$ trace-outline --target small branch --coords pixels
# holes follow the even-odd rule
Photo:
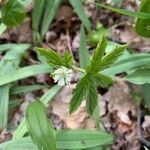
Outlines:
[[[138,141],[142,143],[148,147],[150,148],[150,142],[142,137],[141,132],[141,114],[140,105],[138,105],[137,108],[137,134],[138,138],[137,136]]]

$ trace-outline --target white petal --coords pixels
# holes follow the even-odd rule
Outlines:
[[[65,85],[65,81],[64,78],[61,78],[58,82],[59,87],[60,86],[64,86]]]
[[[67,72],[67,74],[72,74],[73,72],[70,68]]]
[[[71,77],[70,76],[66,76],[65,80],[66,78],[66,82],[70,82],[71,81]]]

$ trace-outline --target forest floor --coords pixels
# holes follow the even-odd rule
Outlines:
[[[132,90],[139,92],[140,90],[140,86],[135,86],[122,80],[118,77],[112,86],[108,89],[99,88],[99,104],[100,110],[99,114],[102,122],[107,131],[116,136],[116,140],[111,147],[112,150],[137,150],[141,149],[143,143],[142,143],[138,133],[138,125],[140,126],[142,136],[147,139],[150,139],[150,115],[140,116],[138,108],[135,99],[131,94]],[[105,9],[97,9],[94,3],[85,3],[85,9],[86,15],[89,17],[92,23],[92,28],[95,29],[96,23],[101,22],[108,32],[108,40],[120,43],[127,43],[131,52],[137,53],[146,52],[146,53],[150,52],[150,41],[137,35],[134,30],[134,19],[110,11]],[[54,20],[46,34],[45,38],[40,47],[55,49],[58,53],[63,53],[67,49],[71,50],[78,64],[79,33],[81,22],[69,4],[64,1],[58,11]],[[69,129],[82,128],[95,129],[95,124],[93,119],[86,113],[85,105],[84,101],[76,112],[70,115],[68,109],[72,91],[75,87],[76,83],[79,78],[79,74],[74,74],[74,81],[69,85],[67,85],[55,96],[53,101],[48,105],[47,112],[56,129],[71,128]],[[31,20],[32,3],[31,6],[27,8],[28,14],[22,25],[17,26],[9,29],[0,36],[1,43],[32,43]],[[28,104],[33,101],[36,97],[40,97],[47,89],[44,89],[27,93],[20,97],[19,97],[22,101],[19,106],[9,112],[9,126],[12,128],[17,126],[23,117]],[[49,74],[41,74],[18,82],[17,85],[27,85],[37,83],[50,85],[54,85],[52,78],[49,77]],[[36,52],[31,48],[28,54],[22,62],[21,66],[26,66],[39,63],[37,61]],[[114,5],[131,10],[137,10],[138,6],[137,1],[131,0],[125,1]],[[6,131],[2,131],[0,137],[0,143],[12,138],[11,132]],[[137,118],[141,116],[141,124],[137,123]],[[111,0],[104,1],[110,4]],[[91,50],[92,46],[88,46],[88,49]],[[139,109],[143,111],[143,108]]]

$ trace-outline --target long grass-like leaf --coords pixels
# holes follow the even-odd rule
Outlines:
[[[43,149],[44,150],[56,150],[56,142],[55,138],[54,129],[52,124],[50,120],[49,121],[46,115],[46,108],[44,104],[38,100],[36,100],[28,106],[26,114],[26,122],[28,130],[30,133],[31,137],[33,141],[37,146],[39,150]]]
[[[145,68],[143,69],[139,69],[131,73],[124,78],[124,80],[125,80],[132,83],[137,84],[143,84],[150,83],[150,69],[149,68]]]
[[[57,149],[67,149],[71,150],[78,149],[83,149],[90,148],[103,145],[107,145],[112,143],[113,139],[112,135],[109,134],[104,132],[94,131],[86,130],[82,129],[79,129],[75,130],[70,130],[56,131],[56,143]],[[0,144],[0,148],[6,150],[27,150],[25,149],[31,150],[35,150],[35,147],[33,143],[32,142],[30,137],[26,137],[22,138],[10,141]]]
[[[32,76],[39,74],[45,73],[49,73],[51,72],[51,68],[47,65],[32,65],[34,66],[29,66],[20,68],[14,71],[13,71],[6,75],[5,76],[3,75],[0,76],[1,80],[0,81],[0,86],[13,82],[18,80]]]
[[[57,11],[60,4],[62,0],[47,0],[46,7],[44,14],[43,21],[42,19],[41,32],[41,36],[43,37],[48,30],[49,26],[51,23],[56,14],[56,10]]]
[[[10,43],[6,44],[1,44],[0,47],[0,52],[2,52],[12,49],[23,49],[27,47],[27,45],[30,45],[28,44],[19,44]]]
[[[55,85],[57,86],[54,86],[43,95],[40,99],[45,105],[51,100],[52,100],[53,97],[58,93],[61,88],[62,87]],[[13,139],[18,139],[22,138],[27,131],[25,118],[24,117],[20,124],[15,131],[13,135]]]
[[[116,62],[115,64],[111,66],[111,68],[106,69],[103,71],[101,72],[104,74],[108,76],[114,76],[116,74],[123,73],[123,72],[127,73],[137,69],[141,67],[148,66],[149,66],[150,62],[150,54],[146,54],[142,53],[144,54],[133,54],[129,56],[127,57],[129,58],[125,58]]]
[[[33,33],[32,31],[33,37],[33,39],[35,43],[40,41],[39,27],[40,25],[41,19],[43,12],[44,8],[44,4],[46,0],[41,0],[43,1],[39,0],[34,0],[34,6],[32,14],[32,27]]]
[[[87,16],[85,15],[84,10],[82,4],[80,0],[69,0],[70,3],[79,17],[81,20],[87,31],[90,31],[91,25],[89,20]]]
[[[49,85],[45,85],[35,84],[35,85],[21,86],[12,88],[10,93],[11,95],[18,94],[22,94],[30,92],[41,89],[49,87],[47,86]]]
[[[110,10],[121,14],[133,17],[141,18],[142,19],[150,19],[150,14],[142,12],[129,11],[129,10],[122,9],[111,7],[111,6],[99,3],[95,3],[97,6]]]
[[[5,24],[1,23],[0,26],[0,35],[2,35],[5,31],[7,28],[7,26]]]
[[[18,47],[14,48],[7,52],[5,56],[3,58],[0,63],[0,75],[3,76],[4,76],[17,68],[21,60],[21,57],[25,51],[26,50],[28,49],[30,45],[27,44],[27,45],[23,47],[19,47],[18,49]],[[4,85],[6,86],[1,86],[0,89],[0,128],[3,129],[7,127],[8,114],[8,110],[9,98],[10,85]]]

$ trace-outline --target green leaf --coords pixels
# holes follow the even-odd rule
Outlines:
[[[80,105],[83,100],[84,96],[86,95],[88,84],[88,75],[85,75],[78,83],[76,86],[75,90],[73,92],[73,96],[70,103],[69,108],[70,113],[73,113]]]
[[[150,83],[150,69],[149,68],[145,68],[143,69],[139,69],[126,76],[124,79],[125,80],[132,83],[137,84],[141,84]]]
[[[98,146],[105,144],[109,144],[112,143],[113,138],[112,135],[108,134],[108,133],[96,131],[81,129],[77,129],[75,130],[64,130],[56,132],[56,138],[57,148],[64,149],[83,149]]]
[[[23,6],[24,5],[20,5],[22,4],[16,0],[10,0],[6,3],[7,4],[3,6],[1,10],[2,22],[8,26],[12,26],[22,23],[23,19],[24,21],[25,15],[25,10]]]
[[[60,5],[62,0],[47,0],[46,3],[46,7],[44,12],[44,16],[42,21],[41,30],[41,34],[43,38],[45,34],[48,30],[49,26],[53,20],[59,7],[59,5]]]
[[[65,52],[63,56],[62,60],[64,64],[64,66],[69,67],[67,68],[71,68],[73,63],[72,55],[68,52]]]
[[[49,50],[47,49],[40,48],[36,48],[38,52],[41,56],[45,57],[50,66],[56,67],[65,66],[69,68],[73,67],[72,66],[73,60],[71,59],[73,59],[71,54],[69,52],[65,52],[62,58],[58,53],[57,53],[50,49]]]
[[[120,56],[122,55],[124,51],[127,46],[125,45],[119,46],[119,45],[115,47],[113,51],[104,56],[101,61],[99,66],[98,67],[99,71],[104,69],[108,67],[114,63],[119,57]]]
[[[83,25],[84,25],[87,31],[90,31],[91,25],[89,20],[85,14],[84,11],[82,4],[80,0],[69,0],[70,3],[74,9],[74,10],[77,14],[81,20]]]
[[[3,23],[1,23],[0,26],[0,35],[2,35],[5,31],[7,28],[7,26]]]
[[[44,56],[49,64],[55,67],[62,66],[64,65],[63,61],[59,54],[58,54],[52,50],[51,49],[37,48],[36,49],[40,55]]]
[[[133,17],[136,17],[144,19],[150,19],[150,14],[149,13],[139,12],[131,11],[123,9],[115,8],[108,5],[103,4],[99,3],[95,3],[96,5],[109,10],[119,13],[125,15]]]
[[[107,42],[106,37],[103,36],[100,40],[99,43],[98,43],[96,48],[93,53],[92,58],[90,61],[90,63],[86,70],[88,71],[86,72],[95,73],[99,72],[100,68],[99,70],[99,66],[101,66],[101,60],[105,53],[105,49],[107,45]]]
[[[79,53],[80,67],[83,68],[84,68],[88,65],[89,61],[89,55],[88,50],[86,46],[86,38],[85,31],[83,26],[82,24],[80,31],[80,38]]]
[[[45,0],[40,1],[42,0],[35,0],[34,3],[34,7],[32,13],[32,27],[33,31],[38,32],[39,27],[41,19],[43,12],[44,9],[43,8],[45,1]]]
[[[86,98],[87,96],[86,103],[87,112],[92,115],[98,103],[98,97],[97,84],[93,78],[94,77],[90,76],[92,77],[88,76],[89,82],[88,80],[89,83],[87,89],[87,93]]]
[[[18,44],[10,43],[6,43],[8,44],[0,44],[0,52],[2,52],[14,49],[27,49],[25,48],[30,47],[30,44],[26,43]]]
[[[36,150],[36,147],[33,143],[30,137],[23,137],[25,138],[21,138],[13,140],[8,141],[1,144],[0,145],[0,149],[5,150]]]
[[[150,109],[150,84],[145,84],[143,85],[142,85],[141,89],[143,97],[144,97],[144,101],[147,108],[148,106],[149,111]]]
[[[21,86],[15,87],[12,88],[10,93],[11,95],[18,94],[23,94],[37,90],[47,88],[48,86],[49,85],[45,85],[36,84],[34,85]]]
[[[98,146],[111,144],[113,141],[113,136],[107,133],[103,132],[86,130],[82,129],[78,129],[74,130],[67,130],[57,131],[56,134],[56,141],[57,149],[71,149],[69,150],[79,149],[77,150],[83,149],[90,148]],[[25,138],[20,138],[20,139],[8,141],[1,144],[0,145],[0,149],[6,150],[35,150],[35,147],[33,143],[32,142],[30,137],[23,137]]]
[[[40,99],[45,105],[50,101],[51,101],[54,96],[60,91],[61,87],[59,86],[54,86],[46,92]],[[24,117],[23,119],[13,134],[13,139],[18,139],[24,136],[24,135],[27,131],[25,119]]]
[[[39,150],[43,149],[44,150],[56,150],[56,147],[54,129],[51,122],[48,119],[46,115],[46,108],[43,103],[38,100],[36,100],[28,106],[26,114],[26,121],[28,130],[30,133],[31,137],[33,141],[37,146]]]
[[[121,73],[125,73],[124,72],[128,74],[129,73],[132,71],[137,69],[143,67],[149,66],[150,62],[150,54],[144,53],[140,53],[142,54],[133,54],[116,62],[116,63],[111,66],[111,68],[106,69],[102,71],[102,73],[108,76],[110,76]]]
[[[16,81],[22,79],[32,76],[39,74],[45,73],[49,73],[53,70],[47,65],[30,65],[32,66],[23,67],[10,72],[9,74],[5,75],[0,75],[0,78],[3,80],[0,80],[0,86]]]
[[[138,18],[136,22],[136,27],[135,28],[137,33],[142,36],[146,37],[150,37],[150,18],[148,19],[144,19]],[[140,4],[139,12],[143,12],[149,14],[150,14],[150,1],[148,0],[142,0]]]
[[[94,78],[96,82],[97,86],[106,87],[107,87],[114,82],[113,81],[110,77],[109,77],[99,73],[98,73],[94,75]]]
[[[2,76],[4,77],[12,71],[16,70],[21,60],[21,57],[23,54],[30,46],[29,44],[20,46],[18,44],[18,47],[11,47],[14,49],[12,49],[5,54],[5,55],[0,62],[0,76]],[[0,127],[1,129],[5,129],[7,126],[8,117],[8,113],[9,97],[10,85],[3,85],[5,86],[0,86]]]
[[[11,109],[20,105],[21,104],[21,100],[19,99],[12,99],[14,100],[10,100],[9,103],[9,109]]]

